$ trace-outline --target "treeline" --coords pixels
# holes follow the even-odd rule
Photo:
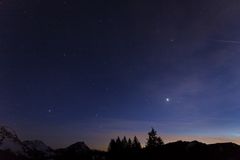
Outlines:
[[[128,138],[128,139],[124,136],[121,140],[119,136],[115,139],[111,139],[111,140],[108,147],[108,158],[109,160],[132,159],[144,159],[148,153],[152,153],[156,151],[161,148],[164,144],[163,139],[162,141],[161,137],[157,136],[157,132],[152,128],[152,129],[148,134],[147,142],[145,147],[142,147],[141,144],[136,136],[132,139]]]
[[[109,145],[108,150],[110,152],[120,152],[128,150],[141,150],[141,145],[136,136],[135,136],[133,140],[129,138],[127,141],[127,139],[124,135],[124,138],[121,140],[119,136],[116,140],[114,139],[111,140]]]
[[[188,142],[184,141],[180,141],[164,144],[163,140],[159,137],[154,129],[151,129],[148,133],[146,144],[142,147],[137,137],[131,138],[124,137],[122,138],[118,137],[115,139],[111,139],[108,147],[108,151],[104,152],[93,150],[79,151],[79,147],[71,147],[64,151],[66,152],[60,152],[59,156],[52,159],[55,160],[176,160],[180,159],[187,160],[240,160],[240,146],[232,143],[212,144],[208,145],[197,141]],[[40,160],[40,159],[34,159],[35,160]],[[45,159],[41,159],[42,160],[47,160]]]

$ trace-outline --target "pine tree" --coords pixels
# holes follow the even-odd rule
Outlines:
[[[129,137],[128,141],[127,146],[128,151],[130,149],[132,149],[132,144],[133,146],[132,141]]]
[[[134,136],[132,147],[134,150],[141,150],[141,145],[136,136]]]
[[[120,137],[117,137],[116,142],[117,145],[121,144],[121,142]]]
[[[146,148],[152,149],[162,146],[164,144],[161,138],[162,137],[157,137],[157,133],[152,127],[152,130],[148,133],[148,137],[147,141]]]
[[[125,135],[121,142],[122,144],[122,149],[126,149],[128,145],[128,143],[126,138]]]
[[[119,136],[116,140],[116,151],[118,151],[118,152],[122,150],[122,140],[121,142],[120,138]]]
[[[111,140],[108,147],[108,151],[110,152],[114,152],[116,149],[116,143],[114,139],[111,139]]]

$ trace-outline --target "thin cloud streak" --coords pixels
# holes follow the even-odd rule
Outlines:
[[[240,41],[226,40],[219,40],[215,39],[212,41],[218,42],[227,43],[236,44],[240,44]]]

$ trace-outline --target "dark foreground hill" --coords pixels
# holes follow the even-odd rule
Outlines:
[[[227,143],[211,144],[209,145],[195,141],[191,142],[176,141],[178,142],[169,143],[161,147],[156,151],[154,152],[150,151],[146,151],[145,158],[143,159],[147,159],[147,157],[152,157],[152,159],[168,159],[172,160],[174,159],[195,160],[239,160],[240,158],[240,146],[232,143]]]
[[[108,152],[104,152],[90,149],[84,142],[78,142],[69,146],[65,148],[55,150],[51,148],[42,142],[37,140],[33,141],[21,141],[18,137],[14,131],[6,127],[0,127],[0,160],[174,160],[178,159],[189,160],[240,160],[240,146],[232,143],[225,143],[211,144],[209,145],[195,141],[189,142],[179,141],[159,146],[161,147],[151,148],[146,148],[134,150],[127,148],[124,150],[117,150]]]

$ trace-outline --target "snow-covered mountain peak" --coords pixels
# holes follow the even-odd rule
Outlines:
[[[6,138],[13,139],[18,141],[19,140],[15,131],[9,127],[5,126],[0,126],[0,140],[2,140]]]
[[[32,141],[28,140],[23,142],[24,144],[25,145],[29,148],[33,150],[42,151],[43,152],[47,152],[51,150],[53,150],[43,142],[39,140],[30,140]]]
[[[21,141],[19,139],[16,133],[15,132],[15,131],[8,127],[4,126],[0,126],[0,150],[9,150],[17,154],[24,154],[24,152],[26,149],[23,145]]]

